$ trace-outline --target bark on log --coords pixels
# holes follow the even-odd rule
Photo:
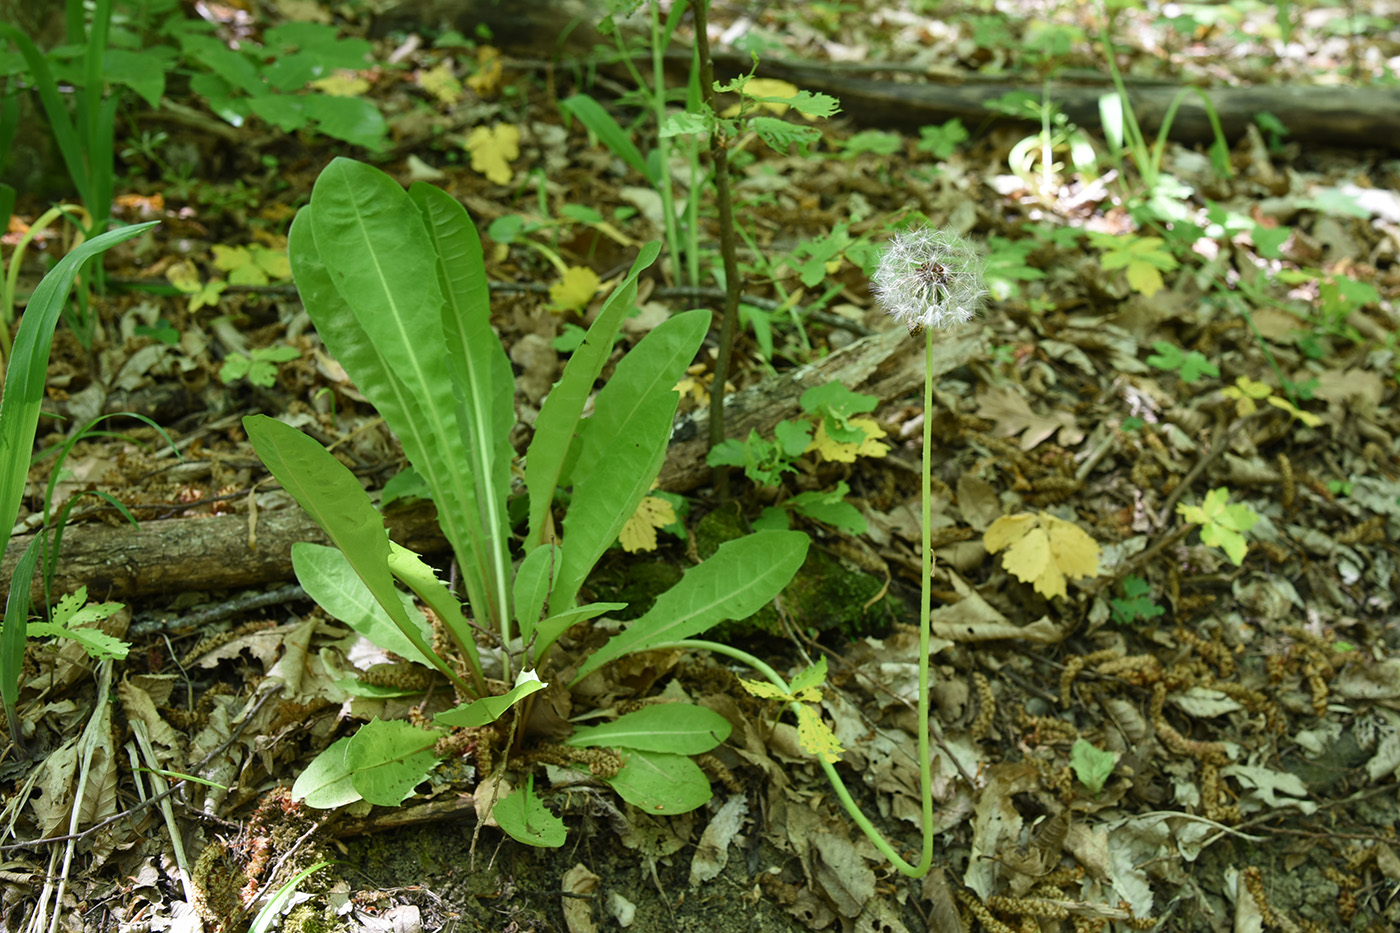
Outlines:
[[[199,590],[225,590],[293,579],[290,549],[296,541],[328,542],[325,536],[300,508],[260,512],[252,536],[247,514],[147,521],[138,528],[98,524],[76,525],[65,531],[55,577],[55,596],[85,585],[95,599],[120,599]],[[752,428],[766,435],[779,420],[800,415],[799,398],[808,387],[837,381],[887,402],[913,395],[922,383],[924,368],[923,343],[898,328],[861,339],[821,360],[769,379],[726,400],[727,435],[744,438]],[[659,480],[662,489],[687,491],[708,482],[711,469],[704,464],[708,433],[707,411],[678,421]],[[390,537],[409,548],[424,554],[447,548],[430,506],[388,512]],[[984,340],[974,332],[963,332],[936,339],[933,375],[944,374],[985,354]],[[0,564],[0,584],[6,592],[16,563],[32,536],[13,537]],[[43,597],[38,582],[31,588],[36,600]]]
[[[1049,97],[1075,124],[1092,132],[1100,131],[1099,99],[1114,90],[1110,81],[1070,83],[1055,81],[1048,85],[974,80],[960,85],[925,81],[898,82],[850,76],[838,70],[813,66],[763,62],[758,74],[788,80],[806,90],[826,92],[841,100],[843,113],[862,124],[910,130],[958,117],[972,129],[983,121],[1004,121],[1008,118],[987,109],[987,103],[1014,90]],[[1232,144],[1242,138],[1259,113],[1271,112],[1289,129],[1289,140],[1351,147],[1400,149],[1400,87],[1254,86],[1203,88],[1220,120],[1225,137]],[[1182,86],[1129,82],[1128,93],[1134,112],[1145,133],[1154,137]],[[1186,144],[1208,144],[1215,139],[1202,97],[1188,88],[1167,134],[1171,140]],[[751,63],[734,61],[729,66],[747,71]]]

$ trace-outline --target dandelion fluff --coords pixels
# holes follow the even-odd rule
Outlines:
[[[980,310],[987,293],[984,280],[986,260],[973,242],[955,233],[927,226],[902,231],[891,241],[872,278],[872,291],[880,307],[913,331],[919,328],[946,328],[972,320]]]

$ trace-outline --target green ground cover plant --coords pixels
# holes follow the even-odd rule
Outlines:
[[[417,182],[406,192],[376,168],[339,158],[323,171],[290,233],[289,250],[296,285],[326,344],[401,439],[412,467],[430,494],[461,569],[465,606],[417,556],[389,541],[381,517],[350,472],[311,438],[262,414],[244,419],[249,439],[272,473],[328,534],[336,548],[297,545],[292,555],[299,579],[327,610],[377,643],[443,674],[466,703],[435,717],[441,727],[484,726],[544,687],[553,667],[548,650],[568,627],[619,607],[614,604],[577,604],[587,574],[640,505],[661,466],[678,397],[674,390],[709,327],[707,311],[682,312],[655,328],[625,356],[595,397],[592,416],[581,416],[625,316],[632,309],[638,274],[655,259],[660,246],[649,244],[603,307],[540,412],[524,466],[523,536],[516,538],[509,512],[514,382],[504,350],[492,332],[480,242],[465,209],[439,189]],[[607,662],[754,612],[787,584],[805,556],[808,538],[799,532],[767,531],[725,544],[577,669],[575,682]],[[607,744],[628,749],[627,762],[609,781],[625,799],[657,812],[685,812],[709,799],[709,783],[690,758],[723,740],[723,721],[699,707],[676,702],[575,732],[570,744]],[[331,746],[299,778],[293,792],[316,806],[400,802],[436,763],[435,743],[447,730],[375,721]],[[562,845],[562,824],[543,805],[530,782],[498,798],[492,814],[513,837],[532,845]],[[449,658],[430,647],[431,633],[396,580],[432,609],[455,647]],[[491,687],[481,657],[483,643],[491,653],[493,677],[513,686],[500,696]],[[556,491],[569,492],[566,517],[556,526]]]

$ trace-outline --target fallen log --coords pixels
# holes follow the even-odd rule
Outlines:
[[[65,530],[54,582],[55,597],[86,585],[93,599],[123,599],[160,594],[234,589],[293,579],[290,549],[298,541],[329,543],[323,532],[299,507],[260,512],[254,522],[245,514],[146,521],[138,527],[80,523]],[[889,402],[914,395],[923,378],[923,343],[898,328],[866,337],[818,361],[768,379],[726,400],[727,435],[744,438],[752,428],[767,435],[778,421],[800,415],[799,397],[807,388],[836,381]],[[704,462],[708,435],[708,410],[678,419],[658,482],[665,490],[685,492],[707,483],[711,472]],[[443,551],[447,546],[430,505],[388,510],[386,518],[392,539],[421,554]],[[935,341],[934,376],[949,372],[984,354],[985,342],[975,331],[965,331]],[[0,567],[5,593],[16,563],[33,536],[12,537]],[[36,601],[42,598],[42,585],[37,579],[31,589]]]

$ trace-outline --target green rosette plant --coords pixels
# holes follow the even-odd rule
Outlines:
[[[507,508],[513,470],[514,380],[504,348],[490,328],[488,288],[479,236],[464,208],[442,190],[420,182],[406,190],[378,169],[339,157],[323,171],[289,231],[289,257],[298,291],[323,340],[402,442],[406,456],[431,497],[461,572],[464,604],[417,555],[390,541],[380,514],[351,472],[310,437],[274,418],[258,415],[243,419],[250,441],[271,472],[326,533],[335,547],[297,544],[292,557],[299,581],[326,610],[383,647],[439,671],[468,702],[435,716],[440,727],[468,727],[489,724],[547,683],[550,647],[568,627],[620,607],[618,603],[578,604],[585,578],[651,488],[663,462],[679,396],[674,390],[709,329],[709,313],[690,310],[661,323],[618,361],[605,385],[594,391],[623,319],[634,306],[638,276],[659,254],[659,244],[648,244],[602,307],[540,411],[522,468],[527,498],[524,538],[514,538]],[[746,617],[780,593],[804,559],[809,540],[803,533],[771,530],[727,543],[579,666],[575,681],[615,658],[701,633],[720,621]],[[604,779],[626,800],[655,813],[682,813],[710,799],[709,781],[692,759],[726,739],[730,726],[722,717],[692,704],[671,702],[576,731],[566,744],[611,746],[626,751],[622,769]],[[330,746],[297,780],[292,793],[316,807],[334,807],[361,800],[388,805],[400,803],[436,764],[435,742],[446,730],[375,720]],[[514,838],[532,845],[562,845],[563,825],[536,794],[532,776],[514,791],[497,793],[491,816]],[[419,602],[430,608],[452,640],[458,665],[435,651]],[[479,654],[486,642],[499,656],[509,692],[492,695]],[[556,524],[556,493],[566,491],[570,505]]]

